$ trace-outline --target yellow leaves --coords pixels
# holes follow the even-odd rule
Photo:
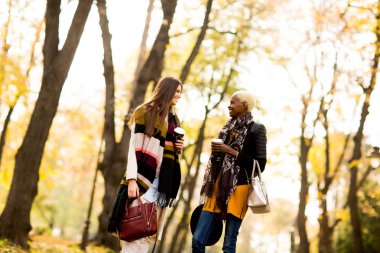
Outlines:
[[[374,199],[377,198],[379,195],[380,197],[380,188],[377,188],[367,193],[369,195],[367,196]]]
[[[376,19],[374,17],[373,13],[377,11],[373,9],[376,7],[374,6],[369,6],[364,3],[360,3],[358,8],[349,8],[347,13],[346,14],[346,20],[349,20],[348,26],[356,30],[363,31],[369,31],[373,32],[375,30],[376,24]]]
[[[318,191],[318,200],[322,200],[323,196],[322,192]]]
[[[349,165],[350,170],[351,169],[355,167],[357,168],[359,164],[359,160],[356,159],[356,160],[351,161]]]
[[[308,158],[311,165],[312,169],[317,176],[322,176],[325,170],[325,164],[324,145],[323,145],[319,143],[315,143],[315,144],[310,150]]]
[[[336,217],[336,219],[341,219],[343,221],[348,221],[350,219],[350,215],[348,210],[346,209],[337,209],[335,213]]]
[[[2,57],[0,69],[0,86],[1,84],[0,92],[1,100],[8,104],[8,105],[13,107],[19,96],[26,92],[27,88],[27,79],[24,74],[20,66],[17,62],[12,59],[8,57]]]

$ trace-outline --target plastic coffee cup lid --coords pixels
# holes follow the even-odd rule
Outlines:
[[[185,133],[184,129],[179,127],[176,127],[174,130],[176,133],[184,135]]]
[[[211,142],[216,143],[221,143],[224,141],[222,139],[214,138],[216,139],[212,139]]]

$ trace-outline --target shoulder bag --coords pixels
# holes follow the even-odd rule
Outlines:
[[[257,160],[253,159],[253,168],[251,178],[250,177],[249,179],[247,174],[248,184],[250,184],[250,188],[248,192],[248,206],[251,210],[254,213],[258,214],[267,213],[271,211],[271,210],[266,189],[261,177],[261,171],[260,166]],[[256,169],[258,172],[258,176],[254,177]]]

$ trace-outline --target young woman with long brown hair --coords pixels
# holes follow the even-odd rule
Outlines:
[[[160,239],[164,222],[166,206],[171,206],[177,195],[180,184],[181,176],[178,155],[181,151],[183,146],[183,140],[174,138],[174,129],[180,125],[179,121],[175,113],[174,108],[181,96],[182,88],[182,84],[178,79],[171,77],[165,77],[159,81],[150,100],[136,108],[132,115],[129,123],[131,130],[131,136],[128,155],[128,160],[125,177],[125,182],[128,186],[128,198],[132,199],[139,197],[144,202],[154,202],[157,204],[158,228],[158,239]],[[122,253],[147,252],[149,249],[149,238],[148,237],[129,242],[122,241]]]

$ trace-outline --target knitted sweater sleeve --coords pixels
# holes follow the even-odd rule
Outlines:
[[[136,179],[137,181],[137,162],[135,148],[135,125],[134,123],[131,127],[131,134],[128,153],[128,158],[126,172],[125,174],[126,180],[132,179]]]

